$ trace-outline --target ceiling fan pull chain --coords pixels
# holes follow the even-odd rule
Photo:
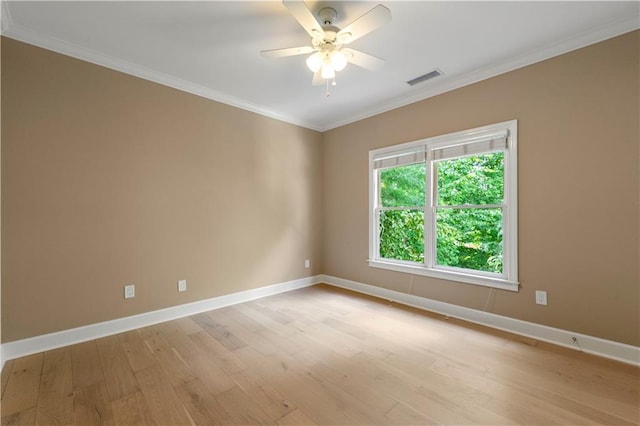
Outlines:
[[[330,97],[329,84],[329,79],[325,79],[326,83],[326,97]]]

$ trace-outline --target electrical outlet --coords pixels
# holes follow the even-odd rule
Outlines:
[[[535,294],[536,300],[536,304],[543,305],[547,305],[547,292],[545,291],[536,291],[536,296]]]
[[[124,288],[124,297],[125,299],[134,298],[135,296],[135,285],[131,284],[129,285],[125,285]]]
[[[178,292],[185,292],[187,289],[187,281],[185,280],[179,280],[178,283]]]
[[[310,268],[310,260],[308,259],[306,259],[304,263],[304,267],[306,268]]]

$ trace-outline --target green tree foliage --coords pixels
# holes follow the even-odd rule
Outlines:
[[[384,207],[407,208],[402,210],[388,210],[380,212],[380,254],[382,258],[424,262],[424,219],[425,191],[425,163],[387,169],[380,171],[380,204]]]
[[[418,207],[423,208],[425,204],[425,173],[426,167],[424,163],[386,169],[380,171],[380,189],[381,205],[384,207]]]
[[[424,214],[423,210],[389,210],[380,212],[380,253],[382,258],[404,260],[418,262],[424,262]]]
[[[439,265],[502,273],[502,209],[482,206],[503,204],[503,170],[504,156],[502,152],[489,153],[436,162],[437,191],[436,215],[437,231],[436,262]],[[384,258],[424,262],[424,228],[423,211],[425,196],[425,164],[417,164],[383,170],[380,174],[380,194],[382,207],[400,207],[406,209],[382,211],[380,215],[380,255]]]

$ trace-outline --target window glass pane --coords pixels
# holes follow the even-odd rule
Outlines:
[[[436,248],[436,259],[437,265],[462,268],[499,273],[503,272],[503,257],[502,208],[479,209],[475,208],[461,209],[436,209],[436,235],[437,239]]]
[[[503,200],[504,176],[504,151],[499,151],[491,153],[464,157],[437,162],[437,188],[438,194],[437,205],[460,205],[469,204],[473,205],[492,204],[502,204]]]
[[[396,210],[380,211],[379,216],[379,231],[380,251],[379,253],[381,258],[420,262],[424,262],[424,217],[423,210],[415,209],[408,209],[406,210]]]
[[[401,207],[399,206],[413,207],[418,206],[423,207],[425,204],[425,163],[419,163],[410,165],[380,170],[379,174],[380,178],[380,202],[382,207]]]

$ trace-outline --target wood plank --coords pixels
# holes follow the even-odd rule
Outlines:
[[[236,382],[207,354],[200,354],[195,356],[190,357],[186,360],[192,371],[194,376],[198,378],[205,386],[212,395],[216,395],[230,389],[236,385]]]
[[[191,340],[188,335],[183,332],[181,327],[179,327],[171,322],[163,324],[161,332],[170,346],[175,349],[182,358],[198,355],[203,353],[202,349]]]
[[[370,414],[368,408],[351,396],[337,388],[310,375],[306,367],[298,368],[295,360],[283,354],[276,356],[265,356],[249,347],[245,347],[236,351],[244,363],[251,366],[253,371],[258,371],[263,380],[271,384],[278,393],[303,411],[316,422],[323,423],[371,424],[375,422],[374,416]]]
[[[157,366],[154,366],[138,371],[135,374],[150,411],[156,423],[162,425],[191,425],[193,422],[170,383],[169,379],[163,371]]]
[[[105,383],[110,401],[118,400],[139,390],[139,386],[133,371],[124,350],[124,344],[123,336],[120,334],[99,339],[96,341],[105,379]]]
[[[202,331],[202,329],[192,318],[188,317],[183,317],[185,318],[180,318],[172,321],[175,325],[181,329],[184,334],[189,335]]]
[[[310,370],[309,374],[318,380],[328,382],[370,407],[370,411],[380,416],[392,409],[397,403],[395,399],[388,397],[385,393],[383,388],[379,386],[379,380],[364,369],[359,365],[349,362],[340,362],[339,357],[331,358],[327,357],[320,362],[315,363]]]
[[[447,424],[471,424],[475,422],[462,412],[440,400],[437,395],[423,392],[422,383],[398,370],[392,368],[383,361],[377,360],[362,354],[354,358],[353,362],[370,375],[376,378],[377,384],[372,385],[390,398],[402,403],[411,409],[432,420],[436,423]]]
[[[225,371],[229,374],[233,374],[246,368],[236,355],[231,352],[210,335],[203,331],[188,336],[205,351],[205,353],[209,354],[215,363],[217,364]]]
[[[440,373],[431,369],[421,369],[418,364],[397,356],[391,356],[383,361],[384,368],[395,373],[403,382],[408,383],[414,388],[416,392],[448,412],[468,419],[471,423],[490,424],[508,424],[515,422],[499,413],[485,409],[485,405],[492,397],[482,389],[477,389],[469,385],[463,380],[452,380]]]
[[[111,405],[114,417],[115,424],[120,426],[141,425],[151,426],[156,425],[156,423],[152,416],[142,392],[138,391],[123,398],[111,402]]]
[[[137,371],[154,365],[156,361],[154,359],[152,350],[146,345],[139,330],[134,330],[122,334],[123,348],[129,363],[133,371]]]
[[[159,365],[163,370],[173,386],[177,386],[192,380],[196,378],[195,374],[187,363],[173,347],[155,352],[155,357]]]
[[[154,354],[158,351],[165,349],[169,349],[171,346],[163,333],[163,329],[161,324],[156,324],[156,325],[145,327],[139,330],[142,340],[143,338],[144,343],[149,349],[152,354]]]
[[[171,381],[172,385],[177,386],[195,379],[193,372],[185,360],[178,352],[167,337],[167,326],[163,324],[157,325],[145,328],[142,334],[145,343],[149,348],[155,363],[161,367]],[[186,335],[185,339],[189,341],[193,346],[196,346]],[[201,352],[198,349],[197,353]]]
[[[215,318],[219,318],[219,314],[228,321],[223,323],[225,326],[232,325],[240,326],[244,329],[252,333],[255,333],[266,329],[267,328],[262,322],[257,320],[235,308],[235,306],[232,306],[217,310]]]
[[[98,351],[96,341],[89,341],[71,346],[73,383],[73,388],[78,389],[90,385],[102,382],[104,380],[104,376]]]
[[[196,425],[226,425],[233,424],[233,419],[225,409],[220,402],[217,401],[214,396],[210,394],[206,388],[200,380],[197,379],[183,385],[176,387],[176,392]]]
[[[269,317],[263,314],[247,305],[248,304],[243,303],[230,307],[234,310],[246,316],[263,325],[264,329],[272,330],[276,330],[282,326],[281,324]]]
[[[296,317],[285,313],[284,310],[279,310],[270,308],[267,304],[268,302],[268,298],[263,299],[265,300],[260,300],[246,303],[246,305],[267,317],[281,324],[286,325],[294,321]]]
[[[15,413],[1,417],[1,422],[2,426],[30,426],[35,424],[36,407],[31,407],[31,408]]]
[[[252,401],[258,405],[264,410],[271,419],[279,419],[296,410],[295,405],[284,397],[269,383],[261,380],[259,376],[255,375],[250,375],[248,371],[244,370],[233,375],[232,378],[240,389],[250,397]]]
[[[318,425],[314,421],[309,418],[304,412],[299,409],[295,409],[295,410],[281,418],[277,420],[277,424],[281,426],[289,426],[312,425]]]
[[[356,342],[350,337],[339,333],[320,323],[315,323],[310,325],[296,320],[295,325],[297,332],[304,335],[309,339],[313,341],[318,345],[324,347],[332,352],[337,353],[346,357],[350,357],[358,353],[362,350]]]
[[[509,387],[515,389],[524,394],[545,402],[550,405],[555,405],[572,414],[582,419],[594,421],[598,424],[615,424],[619,425],[630,424],[640,424],[638,407],[617,402],[613,395],[605,400],[581,392],[577,397],[574,393],[579,391],[573,388],[569,389],[569,395],[564,395],[557,389],[555,384],[548,380],[537,378],[533,375],[528,374],[521,378],[507,376],[503,373],[497,374],[489,372],[486,377],[500,382],[507,383]],[[611,401],[611,405],[606,404]],[[529,380],[533,381],[529,384]]]
[[[489,392],[492,396],[491,400],[484,404],[484,407],[495,412],[509,412],[512,419],[521,424],[585,424],[590,423],[589,419],[575,413],[571,408],[574,404],[561,403],[562,398],[548,398],[541,392],[526,393],[507,382],[496,381],[484,375],[471,374],[466,367],[460,364],[445,360],[438,360],[431,366],[434,370],[441,371],[448,376],[464,380],[467,385]],[[605,424],[619,423],[611,418]]]
[[[36,417],[36,423],[41,424],[70,425],[74,424],[73,406],[73,393],[72,374],[71,351],[71,347],[66,347],[45,352],[43,362],[42,373],[39,390]]]
[[[246,343],[234,335],[221,324],[216,321],[210,316],[206,314],[199,314],[191,317],[204,331],[210,335],[230,351],[246,346]]]
[[[280,334],[281,333],[269,329],[265,329],[257,333],[262,337],[273,343],[272,345],[290,355],[298,354],[305,351],[309,347],[308,343],[292,337]],[[249,343],[253,346],[253,342]]]
[[[274,354],[278,351],[278,347],[270,340],[262,336],[259,332],[265,329],[264,327],[256,325],[255,321],[238,312],[228,315],[229,309],[217,310],[208,314],[229,333],[244,342],[250,342],[250,346],[262,353],[266,355],[270,355]]]
[[[389,419],[389,423],[400,425],[417,425],[438,424],[438,422],[417,411],[399,400],[394,407],[385,414],[385,417]]]
[[[101,382],[96,384],[88,385],[74,391],[74,416],[76,425],[115,425],[115,420],[105,383]]]
[[[1,375],[0,394],[0,398],[4,396],[4,394],[5,390],[13,369],[14,360],[13,359],[5,362],[4,366],[2,368]]]
[[[250,397],[237,386],[214,397],[229,414],[231,418],[230,424],[250,425],[269,424],[273,424],[275,419],[272,419],[260,406],[255,404]]]
[[[35,407],[38,399],[40,382],[43,360],[43,353],[37,354],[17,359],[12,364],[6,387],[2,400],[1,410],[3,416],[21,412],[30,408]]]

